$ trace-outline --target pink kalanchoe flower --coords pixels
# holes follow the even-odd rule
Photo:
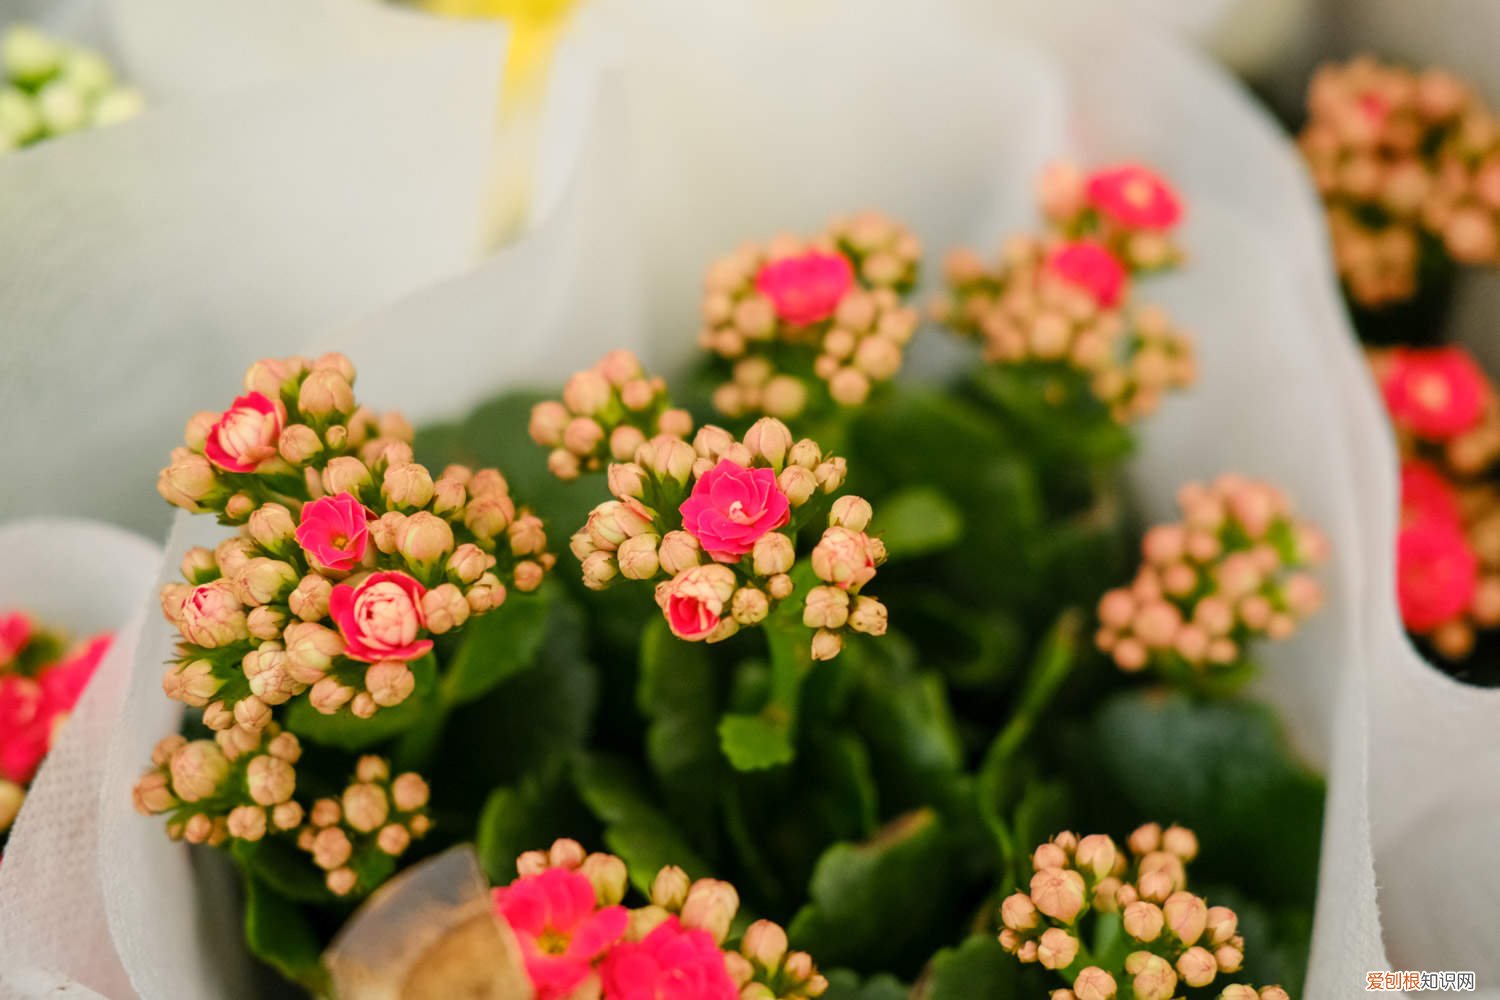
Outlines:
[[[667,918],[639,942],[623,942],[615,946],[606,957],[602,967],[604,1000],[736,1000],[739,992],[727,970],[723,956],[711,935],[702,929],[684,929],[676,916]]]
[[[725,567],[711,564],[687,568],[660,586],[659,598],[665,617],[673,633],[680,638],[691,641],[706,639],[718,629],[731,599],[736,583],[733,572]]]
[[[322,497],[303,506],[295,537],[312,562],[323,570],[347,571],[359,563],[366,551],[368,540],[368,523],[375,515],[349,492],[342,492],[335,495]]]
[[[1412,631],[1425,632],[1456,618],[1469,607],[1477,587],[1478,563],[1463,534],[1452,525],[1436,521],[1414,523],[1402,529],[1398,539],[1398,600],[1404,622]]]
[[[1437,522],[1457,528],[1461,526],[1461,515],[1455,490],[1446,478],[1429,464],[1416,460],[1407,460],[1401,467],[1401,511],[1403,524]]]
[[[582,873],[564,868],[551,868],[537,874],[518,878],[507,887],[495,888],[492,897],[496,915],[505,920],[516,935],[537,1000],[562,1000],[591,975],[595,962],[619,940],[627,927],[628,915],[623,905],[598,909],[594,887]]]
[[[0,778],[22,785],[29,783],[46,752],[50,739],[50,717],[45,713],[41,686],[33,679],[20,676],[0,676]]]
[[[791,517],[789,500],[778,484],[775,470],[766,467],[746,468],[725,459],[698,478],[692,493],[680,506],[684,529],[697,539],[705,552],[719,562],[734,562],[751,552],[757,540],[769,532],[786,525]]]
[[[1085,290],[1102,308],[1112,308],[1120,301],[1127,278],[1124,267],[1102,244],[1092,240],[1081,240],[1060,245],[1049,253],[1045,265],[1046,272],[1070,284]]]
[[[771,301],[778,317],[792,326],[805,326],[825,320],[833,315],[840,301],[853,285],[854,277],[852,265],[842,254],[810,251],[801,255],[771,262],[761,268],[755,279],[756,289]]]
[[[1481,419],[1488,394],[1487,379],[1470,355],[1459,346],[1421,349],[1398,349],[1392,352],[1389,371],[1382,388],[1388,409],[1396,425],[1428,440],[1445,440],[1474,427]]]
[[[55,719],[58,715],[69,712],[73,709],[110,645],[112,636],[107,634],[94,637],[68,657],[46,669],[39,678],[42,690],[44,711]]]
[[[0,667],[4,667],[13,661],[30,640],[33,628],[30,618],[21,611],[0,615]]]
[[[398,571],[385,571],[372,574],[356,584],[342,584],[332,589],[329,600],[329,614],[336,624],[345,641],[345,656],[371,663],[387,660],[412,661],[427,653],[432,648],[433,640],[417,638],[425,624],[421,602],[426,590],[415,578]]]
[[[1182,218],[1181,203],[1174,189],[1153,171],[1134,163],[1098,170],[1089,177],[1086,187],[1088,203],[1112,222],[1127,229],[1161,231],[1173,228]]]
[[[259,392],[251,392],[235,399],[232,405],[210,429],[205,441],[204,453],[213,464],[226,471],[238,473],[252,472],[264,461],[276,455],[278,440],[286,421],[286,407],[278,400],[272,400]]]

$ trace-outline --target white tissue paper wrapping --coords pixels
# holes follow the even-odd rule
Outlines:
[[[1306,995],[1317,1000],[1355,995],[1368,969],[1474,969],[1481,985],[1500,983],[1500,960],[1482,939],[1500,891],[1495,867],[1477,863],[1500,837],[1493,695],[1454,686],[1419,661],[1400,632],[1391,579],[1396,500],[1393,451],[1338,302],[1315,199],[1285,138],[1223,74],[1181,44],[1102,16],[1072,26],[1023,6],[954,4],[965,16],[871,2],[690,4],[683,0],[600,0],[578,19],[547,129],[588,139],[549,145],[541,172],[544,208],[531,231],[500,254],[300,342],[348,351],[361,369],[360,394],[375,406],[403,406],[415,420],[452,415],[505,384],[561,376],[613,346],[636,346],[656,364],[680,364],[690,350],[701,267],[714,253],[785,227],[809,229],[846,210],[877,205],[911,222],[929,247],[928,276],[951,245],[995,246],[1005,234],[1035,225],[1030,185],[1040,164],[1070,150],[1095,161],[1126,157],[1158,165],[1186,194],[1191,265],[1153,290],[1199,338],[1203,381],[1148,422],[1134,476],[1151,516],[1167,516],[1177,482],[1232,469],[1277,479],[1335,542],[1329,610],[1271,654],[1259,693],[1279,707],[1300,750],[1330,778],[1318,914]],[[233,995],[235,965],[191,948],[200,927],[234,926],[227,893],[197,893],[187,850],[129,811],[129,787],[154,741],[176,718],[157,683],[170,638],[166,624],[149,617],[114,715],[120,722],[95,747],[107,762],[96,821],[109,936],[73,934],[35,963],[83,982],[101,950],[116,956],[134,991],[153,998]],[[177,393],[159,402],[179,424],[188,408],[220,404],[233,376],[194,376],[191,405]],[[225,368],[291,346],[292,330],[254,341],[216,341]],[[214,526],[182,517],[168,544],[168,564]],[[24,968],[35,957],[0,938],[0,952]],[[168,306],[180,292],[174,279],[149,285]],[[309,260],[301,285],[316,289],[324,262]],[[68,283],[52,274],[38,291],[61,299]],[[386,193],[393,200],[422,195],[417,179]],[[44,836],[47,819],[35,812],[25,835]],[[934,336],[923,350],[928,365],[942,363]],[[404,81],[387,66],[384,81],[395,90]],[[166,444],[142,460],[154,471]],[[47,912],[46,894],[26,901]]]
[[[129,987],[110,944],[100,897],[98,801],[100,795],[101,749],[119,724],[119,710],[132,674],[132,658],[143,619],[143,596],[159,572],[161,550],[137,535],[103,523],[66,519],[33,519],[0,525],[0,609],[23,611],[78,640],[111,631],[114,641],[40,768],[12,832],[0,875],[0,996],[39,996],[61,983],[73,982],[118,997]]]

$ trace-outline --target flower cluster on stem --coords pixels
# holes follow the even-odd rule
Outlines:
[[[1129,164],[1086,173],[1064,162],[1047,169],[1040,182],[1040,204],[1050,228],[1046,233],[1009,239],[994,266],[969,249],[952,251],[944,264],[948,292],[935,303],[934,316],[952,330],[981,342],[985,360],[999,366],[1067,376],[1081,381],[1117,422],[1124,423],[1155,411],[1165,394],[1192,383],[1196,371],[1191,339],[1175,327],[1160,307],[1135,305],[1132,286],[1137,275],[1172,268],[1183,256],[1170,235],[1183,215],[1178,196],[1164,180],[1143,167]],[[1060,384],[1052,395],[1061,397],[1065,390]]]
[[[49,139],[85,129],[110,125],[133,118],[144,109],[144,99],[138,90],[118,84],[113,67],[101,53],[50,36],[31,25],[15,22],[0,37],[0,56],[5,78],[0,83],[0,155]]]
[[[1308,121],[1298,142],[1326,205],[1338,270],[1352,299],[1364,306],[1377,307],[1414,297],[1432,257],[1468,264],[1500,263],[1500,124],[1471,88],[1446,71],[1430,68],[1419,72],[1361,57],[1342,64],[1327,64],[1314,75],[1307,96]]]
[[[797,418],[813,403],[813,393],[843,407],[862,404],[874,386],[893,378],[902,366],[905,349],[920,323],[918,312],[903,301],[915,284],[922,245],[908,229],[878,213],[869,212],[837,221],[809,240],[783,234],[762,245],[748,244],[711,264],[705,278],[700,345],[723,362],[731,377],[714,391],[714,407],[730,419],[764,414],[783,419]]]
[[[1207,675],[1223,675],[1245,664],[1248,644],[1259,638],[1285,639],[1323,603],[1323,588],[1308,570],[1327,559],[1328,543],[1321,531],[1296,516],[1287,497],[1273,485],[1228,473],[1208,484],[1188,483],[1177,494],[1183,520],[1150,528],[1142,541],[1142,563],[1132,584],[1109,591],[1100,599],[1097,644],[1123,671],[1136,672],[1151,667],[1169,678],[1189,680]]]
[[[1198,854],[1198,838],[1185,827],[1149,823],[1133,831],[1123,851],[1108,835],[1060,833],[1032,853],[1033,874],[1026,890],[1013,893],[1000,906],[1000,945],[1022,963],[1037,963],[1056,972],[1070,986],[1052,992],[1052,1000],[1172,1000],[1182,989],[1215,986],[1241,969],[1246,949],[1235,912],[1188,891],[1186,866]],[[1223,985],[1218,1000],[1287,1000],[1287,993],[1278,986]]]
[[[111,637],[103,634],[71,648],[62,635],[44,627],[22,611],[0,612],[0,836],[9,829],[22,805],[29,784],[109,646]]]
[[[829,985],[807,953],[790,950],[784,929],[763,919],[750,924],[731,946],[740,897],[732,884],[714,879],[691,880],[680,867],[663,867],[653,878],[647,900],[636,908],[624,905],[629,880],[625,863],[613,855],[587,852],[577,841],[562,839],[545,851],[528,851],[517,860],[518,878],[492,892],[495,913],[514,933],[537,1000],[656,1000],[810,1000],[823,994]]]
[[[1409,631],[1426,638],[1442,657],[1461,661],[1473,651],[1478,631],[1500,627],[1500,494],[1489,481],[1500,459],[1500,397],[1475,360],[1460,346],[1370,351],[1369,359],[1395,430],[1401,457],[1401,523],[1397,542],[1398,598],[1404,622]]]

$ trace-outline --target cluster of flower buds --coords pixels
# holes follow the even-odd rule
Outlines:
[[[660,433],[683,438],[692,431],[692,417],[684,410],[672,408],[663,379],[647,375],[636,355],[624,349],[611,352],[592,368],[575,373],[564,386],[561,401],[549,400],[535,405],[530,416],[529,431],[534,442],[549,449],[548,469],[560,479],[573,480],[582,472],[597,471],[610,461],[629,461],[643,442]]]
[[[111,64],[98,52],[51,38],[32,26],[18,23],[8,28],[0,39],[0,56],[6,79],[0,82],[0,155],[50,138],[89,128],[110,125],[132,118],[144,110],[144,99],[138,90],[118,85]]]
[[[1292,634],[1301,620],[1320,608],[1324,592],[1309,569],[1327,559],[1329,545],[1321,531],[1297,517],[1284,493],[1268,484],[1227,473],[1210,484],[1188,483],[1177,494],[1183,521],[1151,527],[1142,540],[1143,561],[1132,585],[1106,592],[1099,604],[1100,629],[1095,641],[1123,671],[1136,672],[1151,666],[1169,678],[1189,679],[1244,664],[1247,644],[1263,636],[1279,640]]]
[[[336,897],[367,893],[389,874],[393,860],[404,854],[411,842],[424,836],[432,826],[427,811],[430,787],[417,773],[408,772],[392,777],[387,760],[368,754],[357,761],[354,778],[338,797],[316,799],[307,811],[307,823],[297,831],[296,842],[325,873],[325,885]]]
[[[1038,847],[1032,855],[1033,874],[1027,890],[1009,895],[1000,906],[1000,944],[1023,963],[1039,963],[1071,982],[1071,987],[1052,992],[1052,1000],[1111,1000],[1123,996],[1138,1000],[1172,1000],[1184,988],[1201,989],[1241,970],[1245,945],[1234,910],[1209,903],[1187,889],[1186,865],[1198,854],[1198,838],[1187,828],[1149,823],[1132,832],[1123,852],[1109,836],[1098,834],[1081,837],[1065,831]],[[1104,968],[1088,952],[1085,942],[1093,939],[1085,925],[1097,915],[1119,915],[1128,949],[1118,967]],[[1278,987],[1255,988],[1238,984],[1223,987],[1218,1000],[1287,1000],[1287,993]]]
[[[846,630],[878,635],[886,632],[887,612],[879,600],[861,593],[885,558],[884,543],[865,532],[874,512],[863,498],[837,495],[847,473],[844,458],[826,454],[812,439],[795,440],[782,421],[764,416],[740,440],[716,425],[699,428],[691,441],[662,433],[638,445],[632,460],[610,464],[606,481],[615,498],[598,505],[570,541],[588,587],[601,590],[619,580],[656,581],[655,597],[674,635],[689,641],[721,642],[745,626],[757,626],[797,592],[797,532],[816,518],[826,518],[826,529],[807,557],[800,604],[802,624],[815,631],[810,645],[815,659],[831,659],[841,651]]]
[[[277,707],[304,696],[322,714],[346,712],[365,719],[410,697],[434,639],[503,604],[510,589],[533,592],[553,563],[540,518],[516,505],[500,472],[451,466],[436,477],[412,459],[409,427],[398,416],[377,420],[354,405],[351,365],[339,354],[308,363],[301,359],[259,362],[246,377],[249,393],[223,414],[200,414],[189,423],[186,447],[162,473],[163,495],[191,509],[215,510],[243,527],[213,550],[195,547],[182,560],[183,581],[162,588],[162,611],[182,635],[162,682],[168,696],[203,710],[207,726],[243,740],[269,723]],[[186,498],[178,495],[184,468],[205,484]]]
[[[724,362],[732,376],[714,394],[714,406],[729,419],[765,414],[784,419],[799,417],[811,403],[810,392],[817,387],[836,405],[851,406],[864,402],[873,387],[894,377],[903,364],[905,348],[919,326],[919,313],[903,301],[914,285],[921,256],[921,243],[908,229],[877,213],[870,212],[837,221],[809,240],[783,234],[762,245],[749,244],[714,262],[706,273],[699,344]]]
[[[26,790],[59,731],[108,648],[110,636],[99,636],[70,650],[61,635],[41,627],[24,612],[0,613],[0,836],[9,829],[24,800]]]
[[[1183,214],[1177,196],[1163,180],[1141,166],[1113,167],[1086,175],[1070,164],[1059,164],[1042,175],[1041,206],[1053,230],[1044,236],[1021,236],[1008,241],[993,268],[971,249],[954,250],[944,264],[948,291],[934,306],[934,317],[957,332],[980,340],[986,362],[1075,376],[1086,381],[1087,392],[1102,403],[1121,424],[1154,412],[1167,392],[1189,385],[1197,373],[1191,338],[1174,326],[1160,307],[1131,305],[1132,275],[1173,267],[1182,257],[1169,235]],[[1060,382],[1052,395],[1062,399],[1067,390]]]
[[[1401,525],[1398,540],[1398,598],[1404,622],[1409,631],[1427,638],[1438,653],[1449,660],[1464,660],[1474,648],[1477,630],[1500,628],[1500,494],[1488,479],[1500,458],[1500,396],[1473,358],[1460,347],[1371,351],[1369,357],[1392,421],[1403,460],[1401,475]]]
[[[1417,292],[1425,256],[1434,254],[1467,264],[1495,264],[1500,256],[1500,124],[1469,87],[1445,71],[1434,69],[1417,72],[1364,57],[1322,67],[1312,79],[1307,98],[1308,122],[1298,141],[1327,207],[1338,270],[1353,300],[1370,308],[1410,298]]]
[[[731,948],[731,928],[739,909],[739,895],[731,884],[713,879],[691,880],[679,867],[664,867],[653,879],[646,904],[633,908],[624,905],[629,876],[624,862],[611,855],[587,852],[575,840],[557,840],[548,851],[529,851],[517,860],[518,878],[493,891],[494,914],[513,931],[538,1000],[568,1000],[585,997],[619,1000],[663,996],[692,997],[696,1000],[810,1000],[823,994],[829,985],[806,952],[790,951],[785,930],[763,919],[749,925]]]

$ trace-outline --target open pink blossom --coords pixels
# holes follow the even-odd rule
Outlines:
[[[433,640],[417,638],[425,623],[421,601],[427,590],[415,578],[398,571],[385,571],[372,574],[356,584],[341,584],[332,590],[329,600],[329,614],[336,624],[345,641],[345,655],[358,660],[372,663],[386,660],[411,661],[427,653],[432,648]]]
[[[1461,524],[1461,515],[1455,490],[1446,478],[1429,464],[1416,460],[1407,460],[1401,467],[1401,511],[1403,524],[1437,522],[1458,528]]]
[[[849,260],[841,254],[811,251],[798,256],[785,258],[763,265],[755,279],[756,289],[770,300],[778,317],[792,326],[805,326],[825,320],[834,314],[840,301],[853,285],[854,273]]]
[[[31,619],[24,613],[19,611],[0,615],[0,668],[12,662],[30,640],[33,629]]]
[[[303,506],[295,537],[313,563],[324,570],[346,571],[358,564],[364,555],[368,544],[368,523],[375,515],[349,492],[342,492],[315,500]]]
[[[1120,301],[1127,278],[1126,270],[1109,250],[1095,240],[1080,240],[1059,245],[1050,252],[1045,262],[1045,272],[1069,284],[1085,290],[1102,308],[1113,308]]]
[[[687,568],[658,587],[658,600],[672,632],[680,638],[691,641],[705,640],[718,628],[737,584],[733,572],[725,566],[709,564]]]
[[[778,484],[775,471],[769,468],[746,468],[724,459],[697,479],[691,494],[680,506],[684,529],[697,539],[705,552],[719,562],[735,562],[750,552],[762,536],[787,524],[790,518],[789,500]]]
[[[1482,417],[1488,394],[1487,379],[1467,351],[1455,345],[1437,348],[1399,349],[1392,352],[1389,369],[1383,387],[1387,407],[1395,424],[1423,438],[1445,440],[1474,427]]]
[[[519,942],[527,973],[536,991],[536,1000],[559,1000],[566,997],[592,973],[596,961],[621,938],[627,926],[628,914],[622,905],[598,908],[594,889],[585,875],[564,868],[554,868],[517,879],[508,886],[494,889],[492,897],[495,913],[509,925]]]
[[[1174,189],[1153,171],[1136,164],[1126,164],[1095,171],[1087,181],[1086,194],[1089,204],[1110,221],[1126,229],[1162,231],[1177,225],[1182,216],[1181,203]]]
[[[602,967],[603,1000],[736,1000],[739,992],[727,970],[723,955],[707,930],[683,928],[676,916],[670,916],[639,942],[623,942],[615,946],[606,957]]]
[[[1478,561],[1462,533],[1453,526],[1435,520],[1409,525],[1401,530],[1398,540],[1398,599],[1403,619],[1407,627],[1418,632],[1428,631],[1463,614],[1472,601],[1477,586]]]
[[[205,440],[204,453],[213,464],[226,471],[240,473],[253,472],[262,462],[276,455],[279,437],[286,421],[285,406],[278,400],[272,400],[258,392],[251,392],[235,399],[232,405],[210,429]]]
[[[93,638],[79,648],[71,655],[46,669],[39,677],[43,696],[44,711],[53,717],[72,711],[109,647],[112,636],[105,634]]]
[[[45,709],[42,686],[31,678],[18,675],[0,676],[0,778],[23,785],[30,781],[45,755],[50,741],[51,720]]]

